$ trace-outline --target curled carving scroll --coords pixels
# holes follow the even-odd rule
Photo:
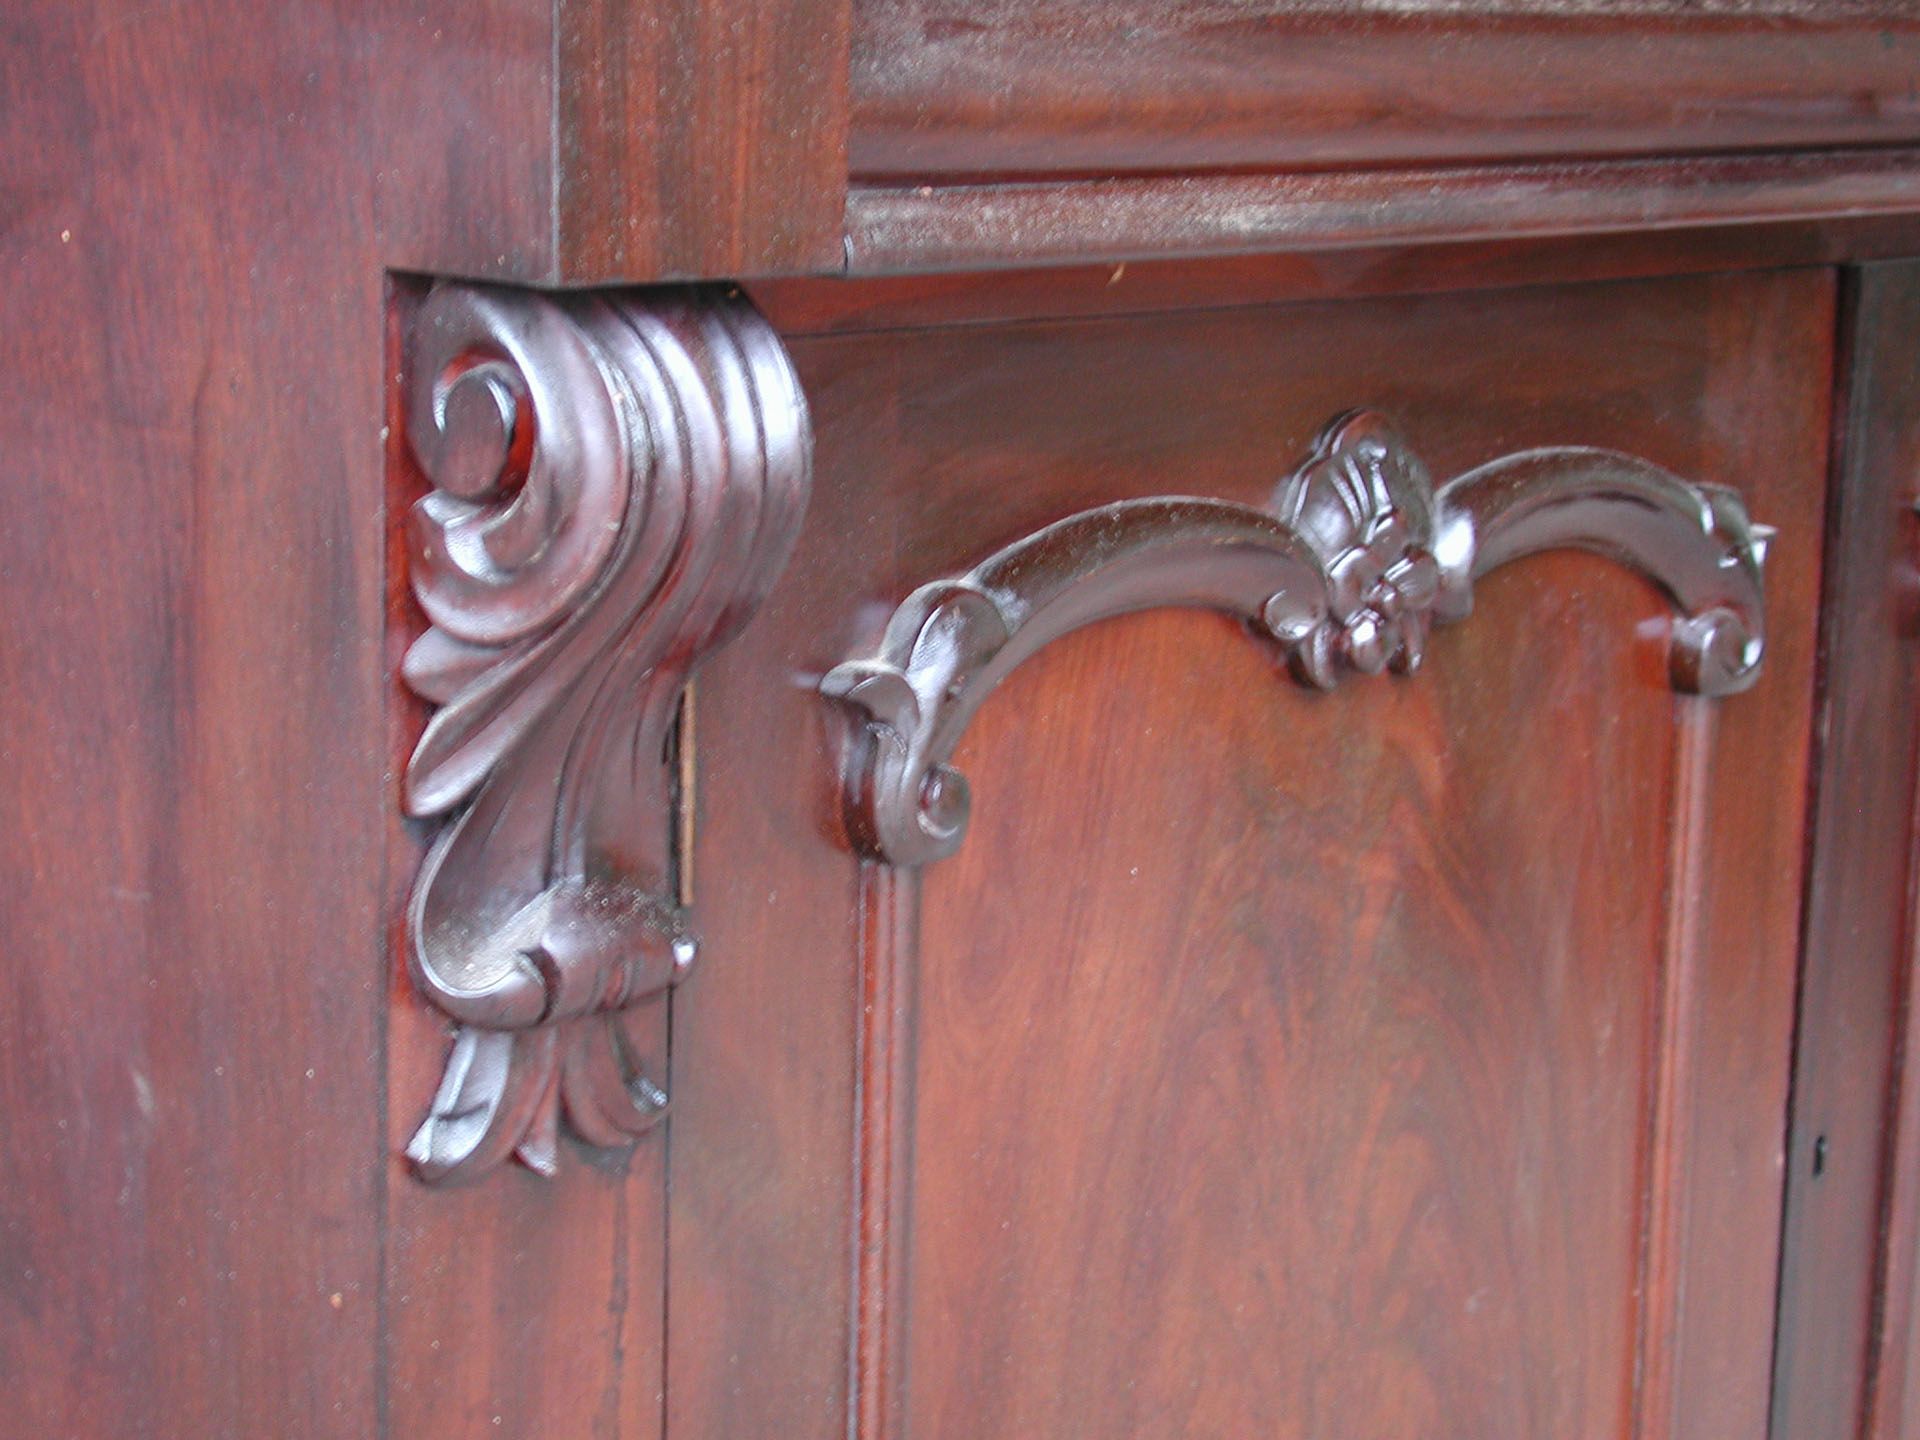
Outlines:
[[[1739,692],[1755,679],[1763,650],[1762,568],[1770,529],[1752,523],[1732,490],[1684,481],[1648,462],[1609,451],[1572,447],[1532,450],[1495,460],[1435,489],[1426,468],[1381,416],[1356,411],[1334,421],[1265,508],[1182,496],[1122,501],[1070,516],[1001,550],[964,575],[920,587],[895,610],[876,653],[838,665],[822,680],[822,693],[848,707],[852,721],[844,768],[849,829],[863,852],[897,865],[920,865],[952,853],[962,839],[971,803],[966,780],[949,761],[970,719],[1003,676],[1053,639],[1101,619],[1161,606],[1202,606],[1238,616],[1283,652],[1299,680],[1329,690],[1347,673],[1414,672],[1422,662],[1431,623],[1465,618],[1477,577],[1527,553],[1566,548],[1588,549],[1629,566],[1659,585],[1677,609],[1670,640],[1670,672],[1676,688],[1713,696]]]
[[[402,666],[407,685],[436,706],[405,772],[404,805],[410,816],[448,819],[417,875],[407,916],[410,969],[420,990],[458,1026],[443,1080],[407,1153],[425,1179],[474,1175],[514,1153],[543,1174],[555,1168],[561,1117],[590,1145],[622,1147],[659,1120],[666,1097],[640,1070],[621,1012],[662,993],[688,972],[697,949],[679,893],[674,843],[674,775],[666,760],[685,684],[700,659],[732,637],[763,600],[795,541],[809,486],[810,431],[798,383],[777,337],[744,299],[723,290],[560,299],[454,284],[428,296],[409,335],[406,435],[433,487],[410,516],[410,582],[429,623]]]

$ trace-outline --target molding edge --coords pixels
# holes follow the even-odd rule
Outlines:
[[[1908,147],[1299,171],[1273,174],[1120,175],[1066,179],[1041,176],[927,185],[881,181],[855,186],[848,195],[845,221],[848,274],[866,276],[1332,250],[1356,247],[1455,244],[1779,224],[1857,225],[1865,219],[1920,216],[1920,150]]]

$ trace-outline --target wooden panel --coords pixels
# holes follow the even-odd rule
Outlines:
[[[362,46],[356,98],[362,121],[393,142],[370,146],[366,135],[355,136],[350,153],[366,150],[374,201],[378,261],[397,269],[537,282],[557,278],[553,134],[553,0],[429,0],[403,7],[367,0],[345,0],[337,14],[349,38]]]
[[[911,896],[863,874],[840,837],[833,743],[839,723],[816,689],[819,676],[852,645],[882,596],[904,592],[913,558],[896,552],[896,533],[926,502],[902,473],[873,468],[899,415],[866,347],[791,347],[815,424],[815,486],[794,558],[754,623],[703,671],[697,683],[698,808],[692,880],[705,960],[674,996],[669,1168],[668,1435],[779,1436],[784,1440],[845,1440],[856,1328],[876,1317],[854,1315],[853,1272],[873,1270],[880,1258],[856,1252],[856,1157],[868,1144],[885,1154],[890,1137],[862,1132],[859,1056],[883,1036],[898,999],[865,990],[861,957],[911,932]]]
[[[1471,637],[1442,636],[1421,687],[1380,687],[1326,701],[1276,691],[1270,663],[1220,622],[1158,616],[1062,643],[1004,689],[963,750],[984,806],[960,856],[927,876],[917,1074],[907,1435],[1216,1433],[1507,1436],[1622,1433],[1629,1427],[1642,1137],[1671,791],[1669,700],[1617,640],[1646,610],[1634,588],[1581,563],[1535,567],[1522,585],[1488,585]],[[1616,693],[1605,709],[1585,702],[1596,683]],[[1592,592],[1573,608],[1557,599],[1568,586]],[[1609,884],[1579,883],[1604,863]]]
[[[577,1164],[554,1186],[513,1174],[487,1189],[427,1197],[393,1154],[439,1062],[444,1036],[403,984],[389,930],[420,839],[397,825],[393,772],[416,720],[390,680],[406,612],[382,607],[382,536],[411,482],[382,445],[387,265],[555,282],[827,267],[839,262],[838,10],[810,5],[731,11],[493,0],[468,6],[15,5],[0,44],[0,88],[8,96],[5,347],[13,387],[0,585],[0,898],[14,974],[0,1006],[0,1146],[11,1178],[0,1208],[0,1367],[12,1424],[33,1435],[653,1435],[667,1369],[676,1433],[836,1435],[851,1401],[871,1438],[885,1422],[895,1351],[855,1337],[894,1334],[887,1266],[852,1252],[853,1161],[907,1135],[855,1128],[860,1070],[913,1058],[903,996],[874,983],[912,949],[913,889],[858,875],[837,834],[817,678],[907,586],[1071,505],[1168,482],[1252,497],[1333,405],[1390,403],[1443,463],[1569,435],[1638,444],[1683,471],[1737,470],[1792,541],[1802,470],[1825,298],[1817,276],[1249,312],[1217,321],[1185,316],[823,338],[802,348],[833,450],[803,565],[712,686],[700,886],[711,960],[677,1007],[674,1130],[619,1175]],[[1741,1164],[1757,1154],[1736,1128],[1774,1105],[1779,884],[1760,906],[1702,904],[1684,917],[1703,978],[1736,961],[1760,978],[1725,1016],[1698,1004],[1700,1058],[1746,1047],[1753,1064],[1669,1070],[1673,1130],[1726,1136]],[[1740,770],[1795,779],[1767,689],[1741,699],[1696,765],[1709,822]],[[1751,1273],[1687,1311],[1738,1368],[1766,1314]],[[870,1187],[860,1234],[894,1253],[913,1237],[883,1215],[903,1190]],[[663,1360],[659,1194],[671,1177],[675,1287]],[[1772,854],[1794,814],[1771,805],[1738,842]],[[1742,876],[1750,857],[1712,852],[1703,871]],[[1714,1242],[1745,1255],[1750,1212]],[[1713,1218],[1715,1190],[1693,1187],[1687,1213]],[[1669,1222],[1683,1267],[1704,1242]],[[1773,671],[1800,664],[1782,628]],[[1756,929],[1723,942],[1722,910]]]
[[[1902,0],[1643,0],[1625,4],[1562,0],[1503,0],[1470,4],[1269,1],[1168,5],[1151,0],[859,0],[854,34],[852,166],[856,175],[912,177],[1244,169],[1836,145],[1920,139],[1920,99],[1910,81],[1920,63],[1920,20]]]
[[[382,1158],[384,687],[381,677],[380,269],[371,258],[368,177],[343,159],[341,125],[360,75],[332,19],[316,7],[73,5],[9,5],[0,42],[6,122],[0,347],[9,379],[0,521],[9,539],[0,573],[0,880],[7,968],[0,1001],[0,1375],[9,1434],[42,1436],[362,1439],[378,1432]]]
[[[795,342],[821,439],[815,509],[795,571],[711,685],[779,723],[749,740],[706,737],[708,823],[740,848],[784,815],[762,885],[702,896],[709,925],[748,926],[740,970],[712,968],[676,998],[674,1307],[740,1313],[761,1296],[808,1432],[823,1434],[852,1349],[859,1435],[1111,1433],[1267,1424],[1283,1433],[1413,1433],[1697,1433],[1706,1412],[1740,1435],[1764,1428],[1797,906],[1778,869],[1797,864],[1824,438],[1828,279],[1810,274],[835,336]],[[992,701],[967,749],[977,816],[962,855],[929,870],[916,1009],[912,886],[858,887],[835,837],[826,777],[808,770],[808,688],[913,585],[1085,504],[1171,489],[1257,500],[1327,415],[1360,399],[1394,412],[1442,474],[1508,449],[1569,439],[1627,447],[1684,473],[1738,480],[1760,517],[1785,527],[1771,570],[1781,624],[1761,687],[1716,709],[1666,692],[1650,593],[1593,560],[1548,557],[1488,584],[1472,624],[1441,636],[1424,674],[1317,699],[1289,689],[1227,624],[1202,617],[1142,618],[1080,635]],[[675,1321],[673,1421],[691,1433],[777,1414],[774,1379],[699,1318],[685,1370]],[[819,1270],[834,1177],[864,1153],[857,1292]],[[724,1197],[723,1176],[751,1195],[731,1253],[701,1210]],[[819,1115],[860,1055],[862,1131]],[[800,1035],[835,1046],[782,1083]],[[844,910],[862,892],[871,917],[861,939]],[[723,1040],[711,1004],[757,1039]],[[799,1274],[769,1305],[759,1276]],[[917,504],[887,499],[911,475]]]
[[[371,107],[407,142],[382,159],[380,220],[389,263],[399,268],[541,284],[579,285],[817,271],[839,267],[845,177],[847,0],[783,0],[782,4],[626,3],[622,0],[460,0],[412,7],[368,5],[355,22],[374,56]]]
[[[1861,269],[1852,287],[1822,637],[1825,664],[1787,1199],[1775,1428],[1778,1435],[1854,1433],[1870,1408],[1880,1233],[1889,1187],[1887,1143],[1900,1021],[1913,942],[1908,915],[1916,757],[1916,691],[1912,660],[1916,529],[1911,509],[1920,445],[1913,400],[1920,387],[1920,269],[1898,264]],[[1888,1336],[1891,1386],[1904,1383],[1903,1324]],[[1897,1389],[1878,1413],[1878,1436],[1900,1436]],[[1895,1274],[1891,1295],[1909,1306],[1907,1275]],[[1902,1208],[1914,1202],[1905,1178],[1891,1193]],[[1920,1160],[1903,1151],[1900,1175],[1910,1177]],[[1911,1239],[1904,1227],[1895,1236],[1903,1254]]]
[[[1667,1070],[1668,1170],[1652,1181],[1668,1198],[1669,1215],[1654,1214],[1653,1243],[1672,1245],[1663,1273],[1658,1249],[1649,1260],[1653,1315],[1665,1307],[1668,1328],[1650,1333],[1643,1436],[1761,1435],[1766,1429],[1766,1353],[1772,1341],[1782,1186],[1786,1061],[1802,913],[1797,879],[1803,866],[1810,725],[1808,685],[1815,666],[1835,301],[1830,274],[1800,271],[1754,293],[1738,282],[1719,283],[1704,342],[1713,358],[1699,404],[1704,430],[1700,473],[1738,484],[1754,510],[1782,526],[1767,572],[1771,678],[1716,713],[1708,736],[1700,713],[1682,717],[1699,787],[1675,837],[1667,1034],[1676,1051]]]
[[[0,1367],[11,1429],[38,1436],[202,1437],[657,1433],[661,1402],[661,1146],[638,1157],[630,1179],[579,1167],[550,1187],[523,1176],[456,1196],[424,1196],[400,1167],[397,1144],[418,1118],[446,1041],[405,982],[389,929],[418,851],[393,818],[409,720],[393,672],[403,634],[386,634],[388,261],[546,275],[554,211],[536,184],[552,129],[531,150],[481,121],[546,83],[544,8],[476,7],[452,17],[381,7],[141,7],[117,4],[12,7],[0,53],[9,120],[4,338],[14,393],[0,512],[17,542],[0,568],[0,750],[0,903],[15,971],[0,1006],[0,1147],[12,1177],[0,1206]],[[441,123],[484,150],[486,162],[423,138]]]

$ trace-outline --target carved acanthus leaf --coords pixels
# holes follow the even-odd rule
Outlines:
[[[721,291],[557,299],[451,284],[428,296],[410,333],[407,437],[433,487],[410,517],[410,581],[431,626],[411,648],[402,671],[412,689],[437,705],[405,774],[405,809],[415,817],[451,817],[417,875],[408,916],[410,966],[421,991],[459,1025],[444,1080],[408,1153],[426,1179],[475,1174],[514,1152],[537,1170],[552,1170],[561,1115],[589,1144],[621,1146],[658,1121],[666,1100],[641,1070],[622,1013],[679,981],[696,953],[672,853],[674,780],[666,760],[685,683],[702,656],[726,642],[757,608],[791,551],[809,488],[810,436],[800,388],[777,337],[741,297]]]

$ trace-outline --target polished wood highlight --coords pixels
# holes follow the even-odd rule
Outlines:
[[[1739,1434],[1764,1426],[1797,913],[1799,762],[1806,750],[1832,286],[1814,273],[819,335],[790,344],[820,430],[815,499],[795,563],[752,628],[708,669],[701,699],[766,715],[762,734],[706,733],[702,848],[763,847],[765,886],[702,897],[705,928],[779,958],[755,970],[716,966],[676,998],[674,1164],[669,1428],[834,1435],[852,1412],[864,1437],[1135,1433],[1136,1427],[1319,1434],[1493,1435],[1625,1430],[1686,1436],[1716,1412]],[[1631,449],[1678,473],[1727,477],[1783,533],[1768,557],[1768,659],[1751,691],[1721,703],[1674,696],[1658,589],[1589,555],[1541,554],[1485,577],[1472,624],[1436,631],[1417,682],[1345,686],[1329,697],[1283,684],[1233,621],[1205,614],[1136,615],[1089,626],[1036,653],[977,714],[958,752],[980,798],[967,845],[923,874],[858,864],[839,825],[828,751],[836,718],[810,689],[845,654],[872,654],[896,596],[1077,510],[1162,495],[1172,479],[1245,506],[1271,501],[1274,455],[1307,449],[1321,420],[1360,393],[1393,412],[1442,473],[1560,440]],[[1247,1272],[1289,1276],[1285,1295],[1357,1296],[1324,1341],[1284,1307],[1237,1310]],[[1396,1189],[1396,1149],[1361,1123],[1367,1096],[1427,1123],[1429,1165]],[[1407,1193],[1439,1204],[1447,1228],[1396,1243],[1380,1227]],[[1463,897],[1382,931],[1395,893]],[[1288,992],[1318,1018],[1275,1029],[1255,1017]],[[1249,1091],[1191,1056],[1247,1054]],[[1343,1214],[1383,1217],[1340,1243],[1315,1227]],[[832,1274],[817,1251],[838,1234],[847,1265]],[[759,1277],[791,1269],[806,1280],[770,1293]],[[1555,1176],[1542,1209],[1522,1175]],[[747,1364],[735,1334],[778,1365]],[[813,1377],[797,1401],[779,1375]]]
[[[2,18],[0,566],[0,1435],[9,1440],[760,1440],[1137,1440],[1137,1435],[1419,1440],[1916,1440],[1920,1089],[1913,996],[1913,592],[1919,8],[1900,0],[308,0],[12,0]],[[751,625],[688,688],[663,773],[660,711],[612,704],[655,812],[635,850],[714,962],[619,1019],[632,1062],[673,1104],[641,1144],[592,1146],[562,1123],[551,1177],[502,1162],[475,1185],[424,1185],[407,1157],[457,1024],[408,973],[414,878],[459,811],[409,819],[406,775],[435,707],[406,684],[406,650],[435,625],[412,590],[408,516],[532,459],[512,368],[453,359],[448,453],[414,454],[409,340],[437,288],[489,284],[567,316],[743,291],[788,350],[815,422],[819,465],[792,559]],[[1005,678],[953,751],[978,789],[967,844],[936,866],[888,866],[849,833],[827,672],[878,651],[901,598],[1069,517],[1183,491],[1258,510],[1328,416],[1355,405],[1393,415],[1439,478],[1542,445],[1595,445],[1732,488],[1769,524],[1766,660],[1750,689],[1720,702],[1673,691],[1670,601],[1642,577],[1579,551],[1533,554],[1479,581],[1472,623],[1434,628],[1419,678],[1304,688],[1232,616],[1139,611],[1066,632]],[[642,786],[583,786],[610,809]]]
[[[1344,673],[1414,672],[1421,665],[1432,620],[1463,619],[1472,607],[1472,583],[1492,569],[1546,549],[1582,548],[1617,559],[1655,580],[1678,604],[1669,668],[1677,688],[1716,696],[1743,690],[1756,678],[1764,644],[1760,576],[1770,530],[1750,523],[1736,491],[1688,484],[1641,460],[1593,448],[1541,448],[1489,462],[1435,490],[1425,466],[1382,417],[1359,411],[1333,421],[1263,509],[1185,497],[1122,501],[1071,516],[1009,546],[957,579],[922,584],[893,614],[878,656],[841,662],[821,681],[822,693],[853,711],[844,763],[849,823],[866,852],[896,865],[917,865],[953,853],[971,811],[969,784],[949,760],[974,713],[1005,676],[1043,647],[1082,626],[1141,610],[1171,606],[1211,608],[1236,617],[1278,647],[1302,681],[1331,690]]]
[[[434,291],[413,318],[406,413],[408,440],[434,487],[411,511],[410,581],[431,626],[406,652],[406,683],[437,708],[408,761],[404,800],[410,816],[451,818],[421,866],[408,915],[411,971],[422,992],[459,1025],[442,1084],[407,1153],[426,1180],[479,1174],[511,1153],[544,1175],[557,1168],[560,1115],[590,1144],[619,1149],[655,1125],[667,1097],[645,1074],[622,1013],[659,996],[691,970],[697,951],[678,876],[674,728],[694,667],[748,622],[789,556],[809,490],[810,440],[805,404],[781,343],[738,293],[696,291],[633,301],[593,298],[562,304],[511,292],[448,285]]]

